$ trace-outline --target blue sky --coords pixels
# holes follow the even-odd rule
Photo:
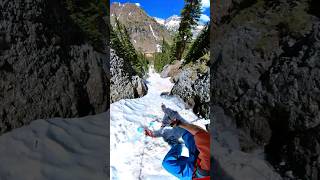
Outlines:
[[[111,3],[115,2],[126,3],[126,2],[135,3],[140,6],[151,16],[165,19],[175,14],[176,15],[180,15],[180,12],[184,6],[184,0],[110,0]],[[202,4],[203,6],[202,10],[203,16],[202,14],[201,19],[205,22],[209,20],[210,14],[210,0],[202,0]]]

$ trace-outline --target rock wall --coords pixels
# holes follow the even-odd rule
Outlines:
[[[143,79],[136,75],[135,74],[134,70],[130,64],[123,59],[117,56],[115,51],[111,48],[110,59],[110,73],[111,77],[110,82],[110,103],[112,103],[121,99],[128,99],[140,97],[144,96],[147,92],[147,87]]]
[[[194,112],[208,119],[209,119],[210,87],[210,75],[209,77],[210,72],[209,67],[202,62],[198,62],[193,64],[185,65],[181,67],[180,72],[173,77],[175,84],[172,89],[171,93],[180,97],[185,101],[189,108],[193,109]]]
[[[265,148],[269,162],[285,177],[289,179],[299,178],[306,179],[320,179],[320,173],[320,132],[319,94],[320,82],[320,58],[319,54],[320,20],[310,12],[310,1],[296,0],[294,1],[258,1],[244,9],[240,10],[227,21],[218,25],[213,33],[212,52],[213,61],[211,66],[212,102],[217,106],[223,108],[227,115],[231,117],[241,131],[240,136],[240,145],[242,150],[248,152],[257,148]],[[217,113],[212,110],[212,114]]]
[[[106,45],[95,49],[79,26],[70,18],[70,14],[66,7],[65,1],[61,0],[55,1],[52,0],[16,1],[5,0],[0,2],[0,86],[0,134],[28,123],[33,120],[37,119],[55,117],[76,117],[103,112],[109,108],[109,84],[107,74],[107,68],[109,60]],[[107,37],[103,37],[101,40],[106,42]]]

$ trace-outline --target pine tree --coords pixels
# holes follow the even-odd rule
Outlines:
[[[89,40],[96,49],[103,49],[106,40],[107,32],[107,26],[104,21],[103,17],[107,15],[106,9],[107,2],[104,0],[89,0],[85,1],[69,0],[64,0],[64,2],[72,20],[80,27],[85,36],[85,38]]]
[[[170,64],[172,61],[172,59],[170,55],[171,49],[170,44],[169,46],[168,41],[167,43],[163,37],[161,49],[161,52],[155,54],[154,63],[155,70],[158,72],[161,72],[163,68],[166,64]]]
[[[117,18],[116,16],[115,21],[115,28],[110,31],[111,41],[111,47],[116,50],[118,56],[130,62],[130,63],[135,71],[139,76],[144,76],[142,75],[146,73],[148,65],[148,61],[144,55],[145,54],[139,53],[137,52],[134,47],[130,40],[130,37],[128,32],[125,26],[121,24]]]
[[[192,39],[192,30],[197,24],[199,20],[201,13],[201,0],[185,0],[185,4],[184,8],[181,13],[181,18],[180,27],[179,25],[178,33],[175,38],[175,44],[173,48],[173,56],[176,60],[180,60],[186,48],[186,44]]]
[[[185,63],[190,63],[188,62],[194,61],[198,59],[208,52],[209,52],[210,46],[210,24],[206,24],[205,28],[203,29],[194,41],[188,51],[186,56],[185,57]]]

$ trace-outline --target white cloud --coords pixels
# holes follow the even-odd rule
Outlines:
[[[210,0],[201,0],[201,4],[202,4],[201,10],[204,11],[208,8],[210,8]]]
[[[210,17],[204,14],[201,14],[200,19],[201,22],[206,23],[206,22],[210,21]]]
[[[136,6],[140,7],[141,6],[140,3],[135,3]]]

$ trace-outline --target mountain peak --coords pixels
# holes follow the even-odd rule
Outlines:
[[[167,20],[161,18],[155,17],[153,17],[157,22],[158,23],[161,25],[165,25],[165,21]]]
[[[127,29],[132,43],[135,48],[140,51],[146,53],[151,53],[159,51],[159,46],[162,42],[163,37],[167,42],[171,42],[171,38],[170,34],[166,28],[159,23],[157,23],[157,19],[151,17],[138,5],[134,3],[112,3],[110,8],[111,20],[111,25],[114,26],[115,24],[115,18],[116,16],[120,23],[124,25]]]
[[[160,18],[156,17],[152,17],[156,20],[157,24],[158,22],[161,26],[162,24],[166,29],[172,33],[173,33],[177,32],[181,21],[181,16],[177,15],[173,15],[165,19]],[[196,38],[197,36],[205,26],[205,25],[202,24],[200,23],[192,30],[193,36],[193,38]]]
[[[181,17],[180,16],[173,14],[175,15],[173,15],[166,19],[166,21],[175,20],[181,20]]]
[[[178,30],[181,19],[181,17],[177,15],[173,15],[171,16],[165,20],[165,26],[168,30],[172,32],[176,32]]]

